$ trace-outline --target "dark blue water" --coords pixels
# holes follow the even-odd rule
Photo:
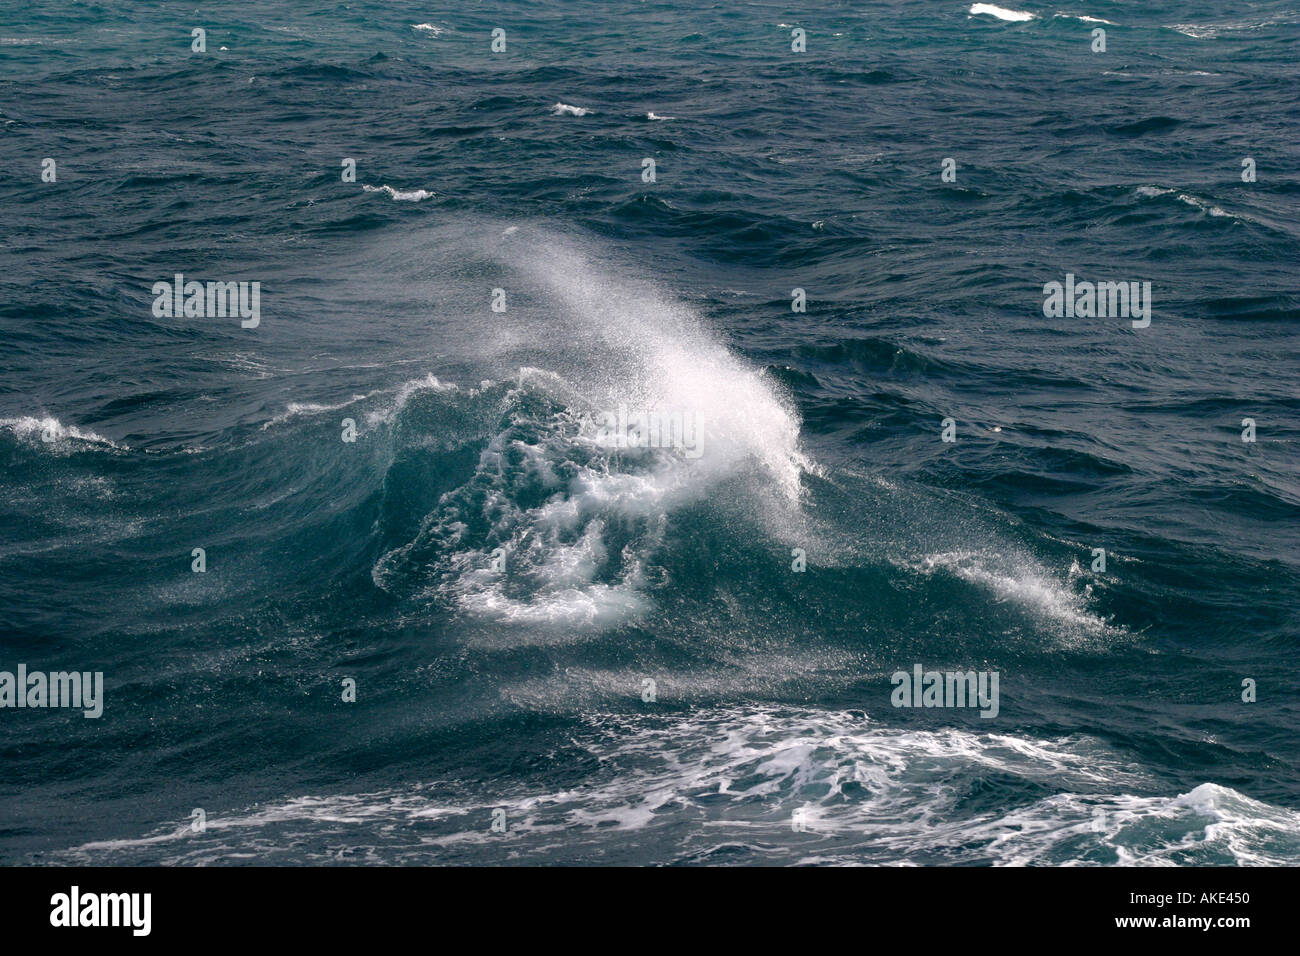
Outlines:
[[[1300,863],[1300,680],[1295,669],[1300,591],[1300,146],[1300,10],[1295,1],[1013,4],[1000,17],[946,2],[383,4],[22,4],[0,7],[0,541],[0,669],[103,671],[103,717],[68,709],[0,709],[0,860],[9,863]],[[998,711],[893,707],[891,675],[915,667],[999,674]],[[260,283],[260,318],[155,316],[152,287],[174,277]],[[1151,283],[1149,326],[1122,316],[1045,316],[1044,284],[1077,280]],[[592,438],[593,417],[622,407],[694,414],[701,446],[613,449]]]

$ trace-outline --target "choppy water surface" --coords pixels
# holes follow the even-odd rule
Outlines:
[[[1271,864],[1300,862],[1296,648],[1300,566],[1297,102],[1300,11],[1293,2],[1122,4],[814,3],[624,3],[205,5],[199,12],[94,3],[9,4],[0,36],[0,185],[0,667],[104,672],[105,713],[0,709],[0,858],[9,863],[512,863]],[[152,286],[174,277],[261,282],[261,321],[155,316]],[[1114,317],[1045,317],[1043,285],[1067,276],[1151,283],[1151,325]],[[915,666],[999,674],[999,710],[892,707],[891,674]],[[621,407],[693,414],[702,450],[612,448],[593,433],[593,417]],[[205,54],[190,51],[192,28],[207,29]]]

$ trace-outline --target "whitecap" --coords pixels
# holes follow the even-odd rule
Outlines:
[[[272,418],[261,425],[261,430],[266,430],[272,426],[303,415],[314,415],[329,411],[335,411],[370,397],[374,392],[365,394],[354,394],[351,398],[336,404],[331,404],[308,402],[290,402],[286,407],[284,412]]]
[[[1210,216],[1217,218],[1230,218],[1238,221],[1257,222],[1252,218],[1243,214],[1229,212],[1210,201],[1192,194],[1179,192],[1175,196],[1180,202],[1200,210]],[[1175,193],[1175,189],[1152,186],[1141,186],[1136,189],[1137,195],[1147,198],[1154,198]]]
[[[374,426],[390,421],[393,416],[405,408],[412,397],[422,392],[441,392],[462,391],[456,384],[442,382],[435,374],[430,373],[422,378],[407,381],[396,389],[393,401],[379,409],[368,412],[366,416],[367,423]],[[465,390],[470,395],[478,394],[475,390]]]
[[[1126,633],[1088,609],[1088,589],[1081,593],[1073,590],[1068,583],[1059,581],[1029,558],[1020,555],[966,551],[948,551],[897,562],[903,567],[928,575],[942,571],[989,591],[999,600],[1018,605],[1031,614],[1054,625],[1056,639],[1066,646],[1081,649],[1100,640],[1122,637]]]
[[[50,416],[39,418],[32,416],[0,419],[0,428],[9,429],[16,437],[32,442],[54,446],[68,439],[107,446],[121,450],[130,450],[126,447],[91,431],[84,431],[75,426],[65,425],[55,418]]]
[[[989,3],[975,3],[970,7],[969,16],[986,15],[1008,22],[1022,22],[1035,19],[1036,15],[1032,13],[1006,9]]]
[[[1187,36],[1198,39],[1214,39],[1225,33],[1253,31],[1268,27],[1300,23],[1300,20],[1292,19],[1294,14],[1287,14],[1259,20],[1240,20],[1206,24],[1172,24],[1168,28]]]
[[[743,481],[754,486],[745,507],[798,511],[804,474],[816,468],[799,449],[799,420],[764,373],[733,354],[705,326],[700,315],[644,283],[623,279],[554,235],[530,232],[501,237],[512,265],[537,297],[551,303],[553,317],[546,340],[581,342],[584,360],[577,368],[559,356],[564,372],[522,366],[516,384],[503,383],[479,398],[491,409],[474,473],[461,486],[446,492],[411,541],[386,553],[372,568],[372,580],[387,591],[450,603],[479,618],[530,625],[542,623],[598,630],[649,610],[646,568],[662,542],[674,510],[702,500],[723,483]],[[621,408],[690,416],[692,454],[680,446],[615,448],[600,440],[596,419]],[[529,348],[540,364],[552,358],[547,349]],[[470,395],[457,392],[455,402],[463,410]],[[382,416],[390,420],[405,398]]]
[[[1074,19],[1082,22],[1091,23],[1098,23],[1110,25],[1115,25],[1112,21],[1087,15],[1078,15],[1062,13],[1055,13],[1052,18]]]
[[[400,201],[419,201],[433,197],[435,193],[421,189],[406,191],[401,191],[387,185],[376,187],[368,185],[363,185],[363,190],[367,192],[383,192],[389,195],[392,199]]]

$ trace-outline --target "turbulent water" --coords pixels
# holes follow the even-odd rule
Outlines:
[[[0,860],[7,863],[1294,864],[1299,861],[1300,422],[1300,176],[1300,8],[1294,0],[982,5],[957,2],[621,3],[151,5],[5,1],[0,34],[0,482],[0,670],[104,672],[103,717],[71,709],[0,709]],[[1122,317],[1046,317],[1043,286],[1066,278],[1152,283],[1149,327]],[[188,279],[260,282],[260,322],[155,315],[154,283]],[[998,709],[894,707],[892,674],[914,669],[998,673]],[[592,432],[596,415],[617,408],[683,410],[698,421],[700,448],[612,448]]]

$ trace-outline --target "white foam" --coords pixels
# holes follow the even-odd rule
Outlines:
[[[1180,193],[1177,198],[1186,204],[1197,208],[1211,216],[1246,219],[1249,217],[1237,216],[1206,200],[1189,194]]]
[[[363,394],[355,394],[349,399],[336,404],[332,404],[308,402],[291,402],[286,406],[285,411],[262,424],[261,430],[265,430],[273,426],[300,416],[315,415],[325,412],[339,410],[357,402],[368,399],[374,392]]]
[[[702,316],[648,284],[621,278],[602,269],[578,249],[550,240],[520,265],[557,299],[578,334],[597,349],[591,380],[580,384],[597,408],[628,407],[679,410],[694,414],[701,430],[704,455],[688,464],[697,479],[733,473],[750,461],[758,463],[792,502],[800,496],[802,472],[815,468],[799,447],[799,418],[765,374],[737,358],[707,327]]]
[[[32,416],[0,419],[0,428],[8,429],[17,437],[40,444],[54,447],[68,439],[103,445],[121,450],[130,450],[123,445],[90,431],[84,431],[75,426],[65,425],[55,418],[50,416],[39,418]],[[49,442],[44,440],[47,434],[54,440]]]
[[[435,38],[441,35],[445,32],[445,28],[424,22],[423,24],[413,25],[412,29],[418,32],[425,33]]]
[[[677,117],[669,116],[662,116],[658,115],[652,111],[651,111],[646,114],[646,119],[653,121],[666,121],[675,119]]]
[[[986,3],[975,3],[970,7],[969,16],[986,15],[1005,21],[1012,22],[1022,22],[1035,19],[1036,15],[1032,13],[1012,10]]]
[[[941,570],[986,589],[1000,600],[1016,604],[1046,621],[1058,625],[1057,636],[1063,643],[1078,647],[1102,638],[1121,637],[1123,633],[1088,609],[1088,588],[1080,595],[1067,584],[1056,579],[1029,559],[1021,555],[970,551],[950,551],[926,555],[918,560],[900,562],[906,567],[928,574]]]
[[[1228,212],[1210,201],[1187,193],[1177,193],[1176,198],[1185,204],[1198,209],[1213,217],[1225,217],[1240,221],[1255,222],[1252,218],[1243,214]],[[1141,186],[1136,188],[1136,193],[1145,198],[1153,198],[1174,193],[1174,189],[1151,186]]]
[[[367,192],[384,192],[393,199],[399,201],[420,201],[435,196],[434,192],[421,189],[402,191],[387,185],[376,187],[368,185],[363,185],[363,190]]]
[[[1204,24],[1171,24],[1169,28],[1189,37],[1200,39],[1214,39],[1225,33],[1248,32],[1274,26],[1300,23],[1300,18],[1296,18],[1295,13],[1287,13],[1263,19],[1233,20]]]
[[[593,111],[587,108],[566,104],[558,101],[551,109],[552,115],[570,115],[579,117],[588,115]]]
[[[1060,13],[1055,13],[1053,18],[1075,19],[1082,22],[1091,23],[1100,23],[1110,25],[1114,25],[1112,21],[1107,20],[1086,15],[1079,15]]]
[[[206,832],[195,835],[184,822],[141,838],[87,843],[64,855],[101,864],[131,854],[169,863],[214,862],[250,852],[266,862],[278,855],[319,860],[345,846],[350,858],[392,862],[427,861],[443,850],[509,854],[509,859],[579,860],[624,842],[630,833],[659,863],[696,858],[721,842],[765,846],[772,862],[903,863],[938,858],[950,863],[1127,865],[1216,864],[1294,864],[1300,853],[1300,815],[1209,782],[1182,794],[1172,793],[1124,753],[1084,734],[1044,738],[956,729],[916,730],[882,726],[860,713],[764,706],[706,709],[675,717],[588,715],[572,733],[571,745],[591,755],[592,770],[568,788],[493,787],[480,793],[441,784],[401,787],[361,794],[299,796],[264,807],[208,815]],[[1008,811],[968,809],[966,795],[982,779],[1019,782],[1049,794]],[[489,823],[495,809],[505,810],[510,837],[491,832]],[[791,835],[794,811],[800,810],[807,832]]]

